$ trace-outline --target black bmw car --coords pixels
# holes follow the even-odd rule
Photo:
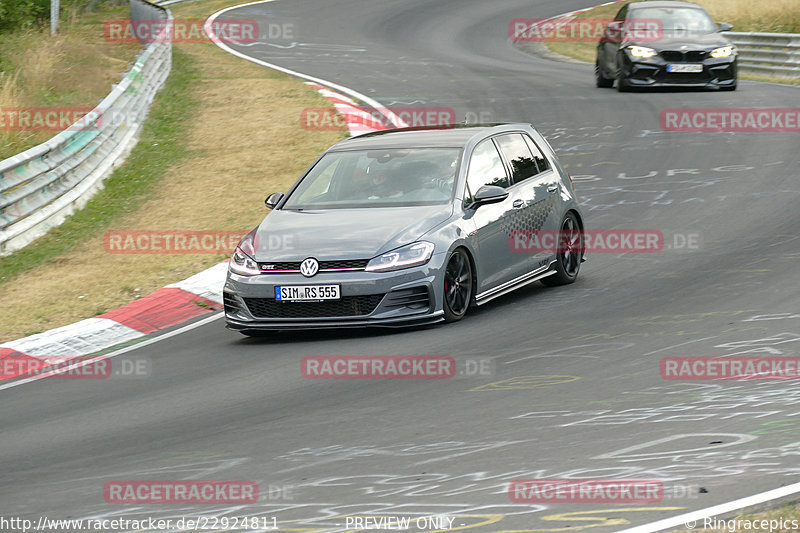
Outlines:
[[[635,87],[656,87],[660,86],[701,87],[735,91],[737,84],[737,52],[735,46],[721,33],[733,29],[729,24],[715,22],[700,5],[681,1],[645,1],[625,4],[607,28],[598,45],[595,75],[597,87],[612,87],[616,80],[618,91],[625,91]]]

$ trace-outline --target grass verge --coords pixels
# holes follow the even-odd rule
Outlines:
[[[0,284],[4,285],[25,272],[52,262],[57,256],[68,253],[87,239],[103,231],[109,224],[128,213],[135,212],[150,195],[154,184],[162,177],[168,167],[179,162],[190,155],[181,141],[187,133],[188,121],[198,104],[197,100],[189,89],[191,80],[197,76],[194,60],[183,51],[176,49],[173,55],[172,71],[151,109],[140,135],[139,141],[130,154],[124,165],[117,169],[87,205],[33,244],[6,257],[0,257]]]
[[[79,17],[74,10],[63,18],[57,34],[51,38],[48,28],[0,33],[0,108],[92,108],[110,92],[113,83],[117,83],[141,48],[140,44],[120,44],[108,42],[99,30],[106,20],[128,18],[128,7],[115,7],[87,13]],[[0,161],[45,141],[57,133],[56,131],[18,131],[7,116],[0,124]]]
[[[138,143],[126,162],[107,179],[105,189],[60,227],[19,252],[0,259],[0,325],[0,342],[102,314],[219,262],[226,255],[192,254],[107,254],[103,244],[103,234],[111,230],[250,230],[266,215],[263,200],[270,191],[285,190],[319,153],[345,136],[345,132],[320,132],[301,129],[299,120],[304,107],[330,107],[329,102],[312,89],[297,80],[227,54],[212,44],[184,43],[174,45],[173,69],[166,86],[157,96]],[[221,7],[241,3],[233,0],[205,0],[171,6],[175,17],[207,16]]]

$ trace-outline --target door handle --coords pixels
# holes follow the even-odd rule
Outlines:
[[[558,189],[558,185],[554,184],[553,185],[549,185],[546,190],[550,193],[555,193]]]
[[[516,208],[521,208],[524,204],[523,200],[521,199],[516,199],[512,204],[513,207]]]

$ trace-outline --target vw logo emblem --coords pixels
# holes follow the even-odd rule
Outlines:
[[[317,260],[313,258],[308,258],[301,262],[300,268],[300,272],[306,277],[312,277],[317,274],[319,269],[319,265]]]

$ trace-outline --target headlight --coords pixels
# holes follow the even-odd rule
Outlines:
[[[254,258],[255,252],[255,243],[256,229],[255,229],[243,237],[234,252],[229,263],[229,270],[234,273],[246,276],[262,274]]]
[[[732,55],[734,51],[734,47],[730,45],[722,47],[714,49],[710,53],[711,58],[721,58],[728,57]]]
[[[644,58],[648,58],[653,57],[658,54],[655,49],[639,46],[630,46],[628,49],[631,55],[635,57]]]
[[[384,272],[398,270],[412,267],[422,265],[428,262],[434,250],[434,244],[427,242],[421,241],[401,247],[370,260],[366,267],[366,271],[371,272]]]

